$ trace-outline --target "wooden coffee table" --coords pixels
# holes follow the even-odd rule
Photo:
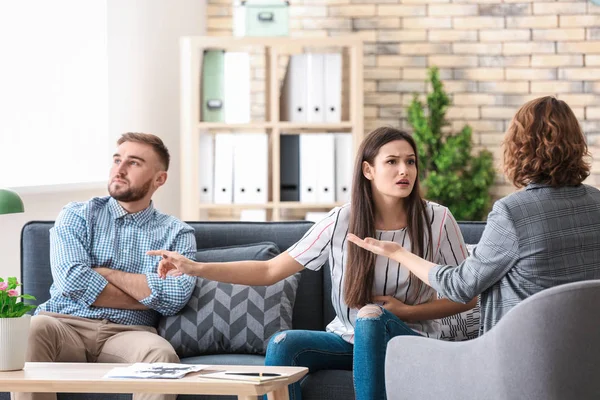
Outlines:
[[[0,385],[2,391],[17,392],[44,392],[91,393],[143,393],[237,395],[239,400],[256,400],[258,396],[266,394],[270,400],[288,400],[288,385],[297,381],[307,373],[309,369],[302,367],[229,366],[211,365],[206,370],[213,371],[232,370],[250,372],[274,372],[290,375],[287,378],[260,383],[234,380],[210,379],[202,376],[203,371],[191,373],[180,379],[106,379],[102,377],[112,368],[125,366],[126,364],[92,363],[26,363],[24,370],[0,372]]]

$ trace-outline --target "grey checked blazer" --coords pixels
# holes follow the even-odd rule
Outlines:
[[[466,302],[481,293],[481,318],[483,332],[487,332],[511,309],[522,300],[544,289],[566,283],[600,278],[600,190],[584,185],[555,188],[538,184],[530,184],[522,191],[517,192],[497,201],[488,217],[487,224],[480,241],[473,254],[458,266],[435,266],[429,273],[430,284],[442,295],[454,301]]]

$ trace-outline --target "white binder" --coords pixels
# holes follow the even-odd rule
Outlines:
[[[345,203],[351,201],[351,186],[353,175],[353,166],[352,135],[348,133],[339,133],[335,135],[335,173],[336,201]]]
[[[335,203],[335,162],[334,158],[335,152],[335,136],[331,133],[321,133],[315,135],[316,146],[313,148],[316,153],[316,159],[318,167],[317,182],[317,203]]]
[[[234,169],[233,184],[234,190],[233,201],[237,204],[258,204],[267,203],[268,199],[268,138],[266,133],[249,133],[235,135],[234,153]]]
[[[318,163],[316,146],[318,145],[318,134],[300,134],[299,146],[300,156],[300,202],[307,203],[317,203],[317,189]]]
[[[199,161],[199,186],[200,190],[199,199],[200,203],[213,203],[214,177],[214,139],[212,135],[204,132],[200,134],[199,140],[200,146],[198,153]]]
[[[215,136],[215,156],[214,195],[214,203],[219,204],[231,204],[233,200],[233,196],[232,192],[233,186],[233,134],[227,133],[217,133]]]
[[[307,113],[306,109],[307,103],[307,87],[308,83],[307,66],[307,54],[296,54],[290,56],[285,80],[282,103],[282,120],[293,122],[307,122]]]
[[[324,85],[325,105],[324,110],[325,122],[332,123],[341,122],[341,108],[342,86],[342,57],[340,53],[324,54]]]
[[[307,56],[307,60],[306,64],[307,68],[307,122],[318,123],[325,122],[325,114],[324,110],[325,100],[325,89],[324,85],[325,79],[325,69],[324,64],[325,58],[324,54],[309,53]]]
[[[244,52],[226,52],[224,58],[224,121],[227,123],[246,123],[250,122],[250,61],[249,54]]]

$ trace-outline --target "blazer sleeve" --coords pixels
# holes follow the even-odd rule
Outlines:
[[[488,217],[487,223],[481,239],[472,255],[457,266],[443,265],[438,265],[431,269],[428,276],[431,286],[443,296],[455,302],[467,302],[487,289],[503,278],[519,259],[519,244],[514,222],[505,204],[501,201],[497,201]]]

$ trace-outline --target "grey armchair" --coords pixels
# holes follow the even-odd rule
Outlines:
[[[412,336],[395,337],[388,345],[385,364],[387,396],[389,400],[409,399],[434,400],[503,399],[551,400],[558,399],[599,399],[600,393],[600,280],[592,280],[566,284],[545,290],[532,296],[516,306],[489,332],[476,339],[465,342],[448,342]]]

